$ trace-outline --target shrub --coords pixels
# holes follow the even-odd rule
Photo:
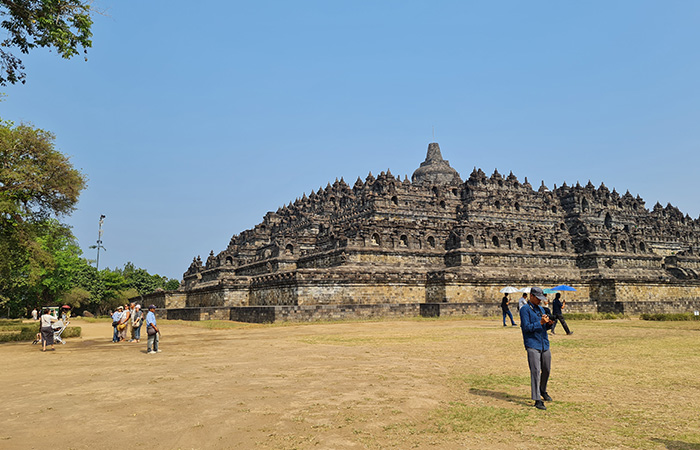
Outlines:
[[[76,327],[68,326],[64,331],[61,337],[68,338],[80,337],[82,332],[81,327]]]
[[[662,313],[646,314],[647,313],[639,315],[641,320],[656,321],[687,321],[700,320],[700,316],[696,316],[692,313]]]
[[[565,320],[602,320],[625,319],[629,318],[626,315],[607,312],[608,313],[565,313]]]
[[[36,338],[36,335],[39,331],[39,323],[23,324],[21,322],[17,324],[7,325],[0,325],[0,342],[32,341]],[[80,337],[82,331],[80,327],[74,327],[68,326],[62,334],[62,337]]]

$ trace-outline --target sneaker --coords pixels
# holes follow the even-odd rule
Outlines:
[[[536,408],[542,410],[546,410],[546,406],[544,404],[542,400],[536,400],[534,405],[535,407]]]
[[[572,335],[573,333],[573,331],[571,331],[565,334],[569,335]]]
[[[155,352],[160,353],[162,352],[160,349]]]
[[[542,400],[550,402],[554,400],[549,395],[549,394],[545,392],[546,393],[541,394]]]
[[[148,349],[147,354],[154,354],[157,352],[150,350],[149,351]]]
[[[515,323],[513,323],[512,326],[514,326],[514,327],[518,325]]]

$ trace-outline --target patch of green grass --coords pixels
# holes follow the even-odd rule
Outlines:
[[[436,433],[450,433],[454,432],[461,433],[491,433],[505,431],[516,431],[525,426],[531,419],[529,410],[505,408],[490,406],[473,406],[460,402],[450,402],[447,407],[438,409],[431,414],[430,420]]]
[[[95,323],[110,322],[111,324],[112,320],[111,317],[103,316],[99,317],[82,317],[78,319],[89,323]],[[69,319],[74,321],[74,318]]]
[[[551,348],[558,349],[594,348],[604,347],[607,344],[603,341],[584,340],[578,339],[571,339],[568,337],[562,339],[550,337],[549,340]],[[559,334],[557,332],[557,337]]]
[[[0,319],[0,327],[2,326],[13,325],[17,325],[22,323],[22,319]]]
[[[456,377],[456,380],[465,383],[470,389],[485,389],[489,390],[494,389],[502,389],[506,387],[514,387],[531,384],[529,376],[523,376],[501,375],[490,374],[486,375],[469,374]]]

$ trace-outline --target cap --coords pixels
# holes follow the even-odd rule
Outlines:
[[[120,305],[116,308],[119,310],[120,309],[124,309],[124,307]]]
[[[537,298],[542,301],[545,301],[546,299],[545,295],[542,289],[538,287],[532,287],[530,291],[530,294],[535,296]]]
[[[156,309],[156,306],[152,304],[152,306],[151,304],[148,308],[149,310],[152,309]]]

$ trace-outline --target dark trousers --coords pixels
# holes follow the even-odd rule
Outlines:
[[[552,314],[551,318],[553,319],[553,324],[551,330],[553,333],[558,321],[562,323],[561,324],[567,334],[569,334],[570,330],[564,318],[563,314],[559,313],[561,314]]]
[[[531,396],[532,400],[542,400],[542,394],[547,393],[547,384],[551,369],[551,354],[550,350],[543,351],[531,348],[526,348],[528,357],[528,361],[531,377]]]
[[[506,316],[508,316],[509,317],[512,324],[512,325],[516,325],[515,324],[511,311],[509,309],[507,310],[503,310],[503,325],[506,326]]]

